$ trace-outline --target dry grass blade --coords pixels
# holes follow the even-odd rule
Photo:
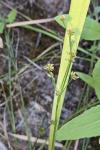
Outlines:
[[[49,22],[54,21],[54,18],[47,18],[49,19],[44,19],[32,20],[28,21],[16,22],[11,24],[7,24],[6,27],[9,28],[17,27],[22,26],[31,25],[36,24],[45,23]]]
[[[39,144],[44,144],[48,145],[48,141],[46,140],[44,140],[39,138],[33,137],[31,137],[30,140],[31,142],[35,143],[35,142]],[[9,133],[10,136],[17,139],[25,141],[28,141],[28,137],[24,135],[15,134]],[[55,144],[55,148],[56,147],[63,149],[63,145],[59,143],[56,142]]]

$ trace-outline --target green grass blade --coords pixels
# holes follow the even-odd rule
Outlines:
[[[25,26],[20,26],[20,27],[30,30],[41,33],[56,40],[60,42],[64,42],[63,41],[62,39],[58,37],[56,33],[55,34],[50,32],[48,32],[44,30],[37,27],[33,27],[29,25]]]

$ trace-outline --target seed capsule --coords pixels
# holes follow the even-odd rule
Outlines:
[[[63,21],[64,19],[65,21],[65,15],[62,15],[60,19]]]
[[[71,73],[71,77],[74,81],[75,80],[79,78],[76,73],[77,72],[72,71]]]

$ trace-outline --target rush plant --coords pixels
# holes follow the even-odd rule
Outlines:
[[[60,116],[63,104],[65,93],[68,83],[70,76],[72,66],[74,59],[75,58],[78,46],[81,36],[81,35],[85,21],[86,16],[88,9],[90,1],[91,0],[80,0],[78,3],[78,8],[77,5],[77,0],[72,0],[71,3],[69,14],[68,22],[66,28],[62,53],[60,67],[59,71],[58,78],[55,91],[54,99],[52,113],[50,130],[49,141],[49,150],[53,150],[54,148],[55,138],[56,132],[58,128]],[[65,18],[62,14],[61,19],[63,23],[65,20]]]

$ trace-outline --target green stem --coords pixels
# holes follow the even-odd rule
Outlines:
[[[51,120],[51,126],[53,126],[54,131],[53,131],[52,135],[53,133],[52,138],[53,136],[52,143],[52,147],[51,145],[50,150],[52,149],[53,150],[55,139],[55,135],[58,125],[58,123],[59,119],[58,121],[59,115],[58,113],[59,109],[59,104],[63,93],[65,93],[66,88],[68,84],[70,73],[73,60],[72,46],[71,37],[69,34],[69,48],[70,46],[69,51],[69,59],[66,61],[68,61],[67,64],[68,64],[66,70],[61,84],[60,91],[56,89],[55,93],[57,97],[57,103],[55,113],[54,120]]]
[[[57,103],[55,115],[55,119],[51,121],[52,125],[54,125],[53,139],[53,142],[52,147],[54,144],[55,139],[54,141],[55,138],[55,134],[57,129],[58,123],[58,119],[57,121],[58,116],[58,112],[59,104],[61,97],[62,94],[66,88],[65,89],[66,85],[66,77],[68,77],[69,70],[70,70],[71,63],[70,61],[69,66],[66,70],[66,72],[61,86],[61,90],[60,94],[59,91],[56,91],[57,96],[58,94]],[[53,147],[52,148],[53,150]]]
[[[91,0],[80,0],[78,4],[79,6],[77,9],[77,0],[72,0],[71,2],[71,6],[69,15],[71,18],[68,23],[65,35],[64,42],[61,59],[60,68],[57,83],[55,92],[53,105],[52,114],[51,120],[52,120],[50,128],[49,143],[49,150],[53,150],[54,148],[55,137],[59,122],[61,112],[63,104],[65,94],[69,79],[72,66],[74,56],[75,56],[77,51],[78,45],[81,35],[82,31],[86,16],[88,8],[90,1]],[[72,35],[73,37],[69,36]],[[68,33],[69,31],[69,35]]]

